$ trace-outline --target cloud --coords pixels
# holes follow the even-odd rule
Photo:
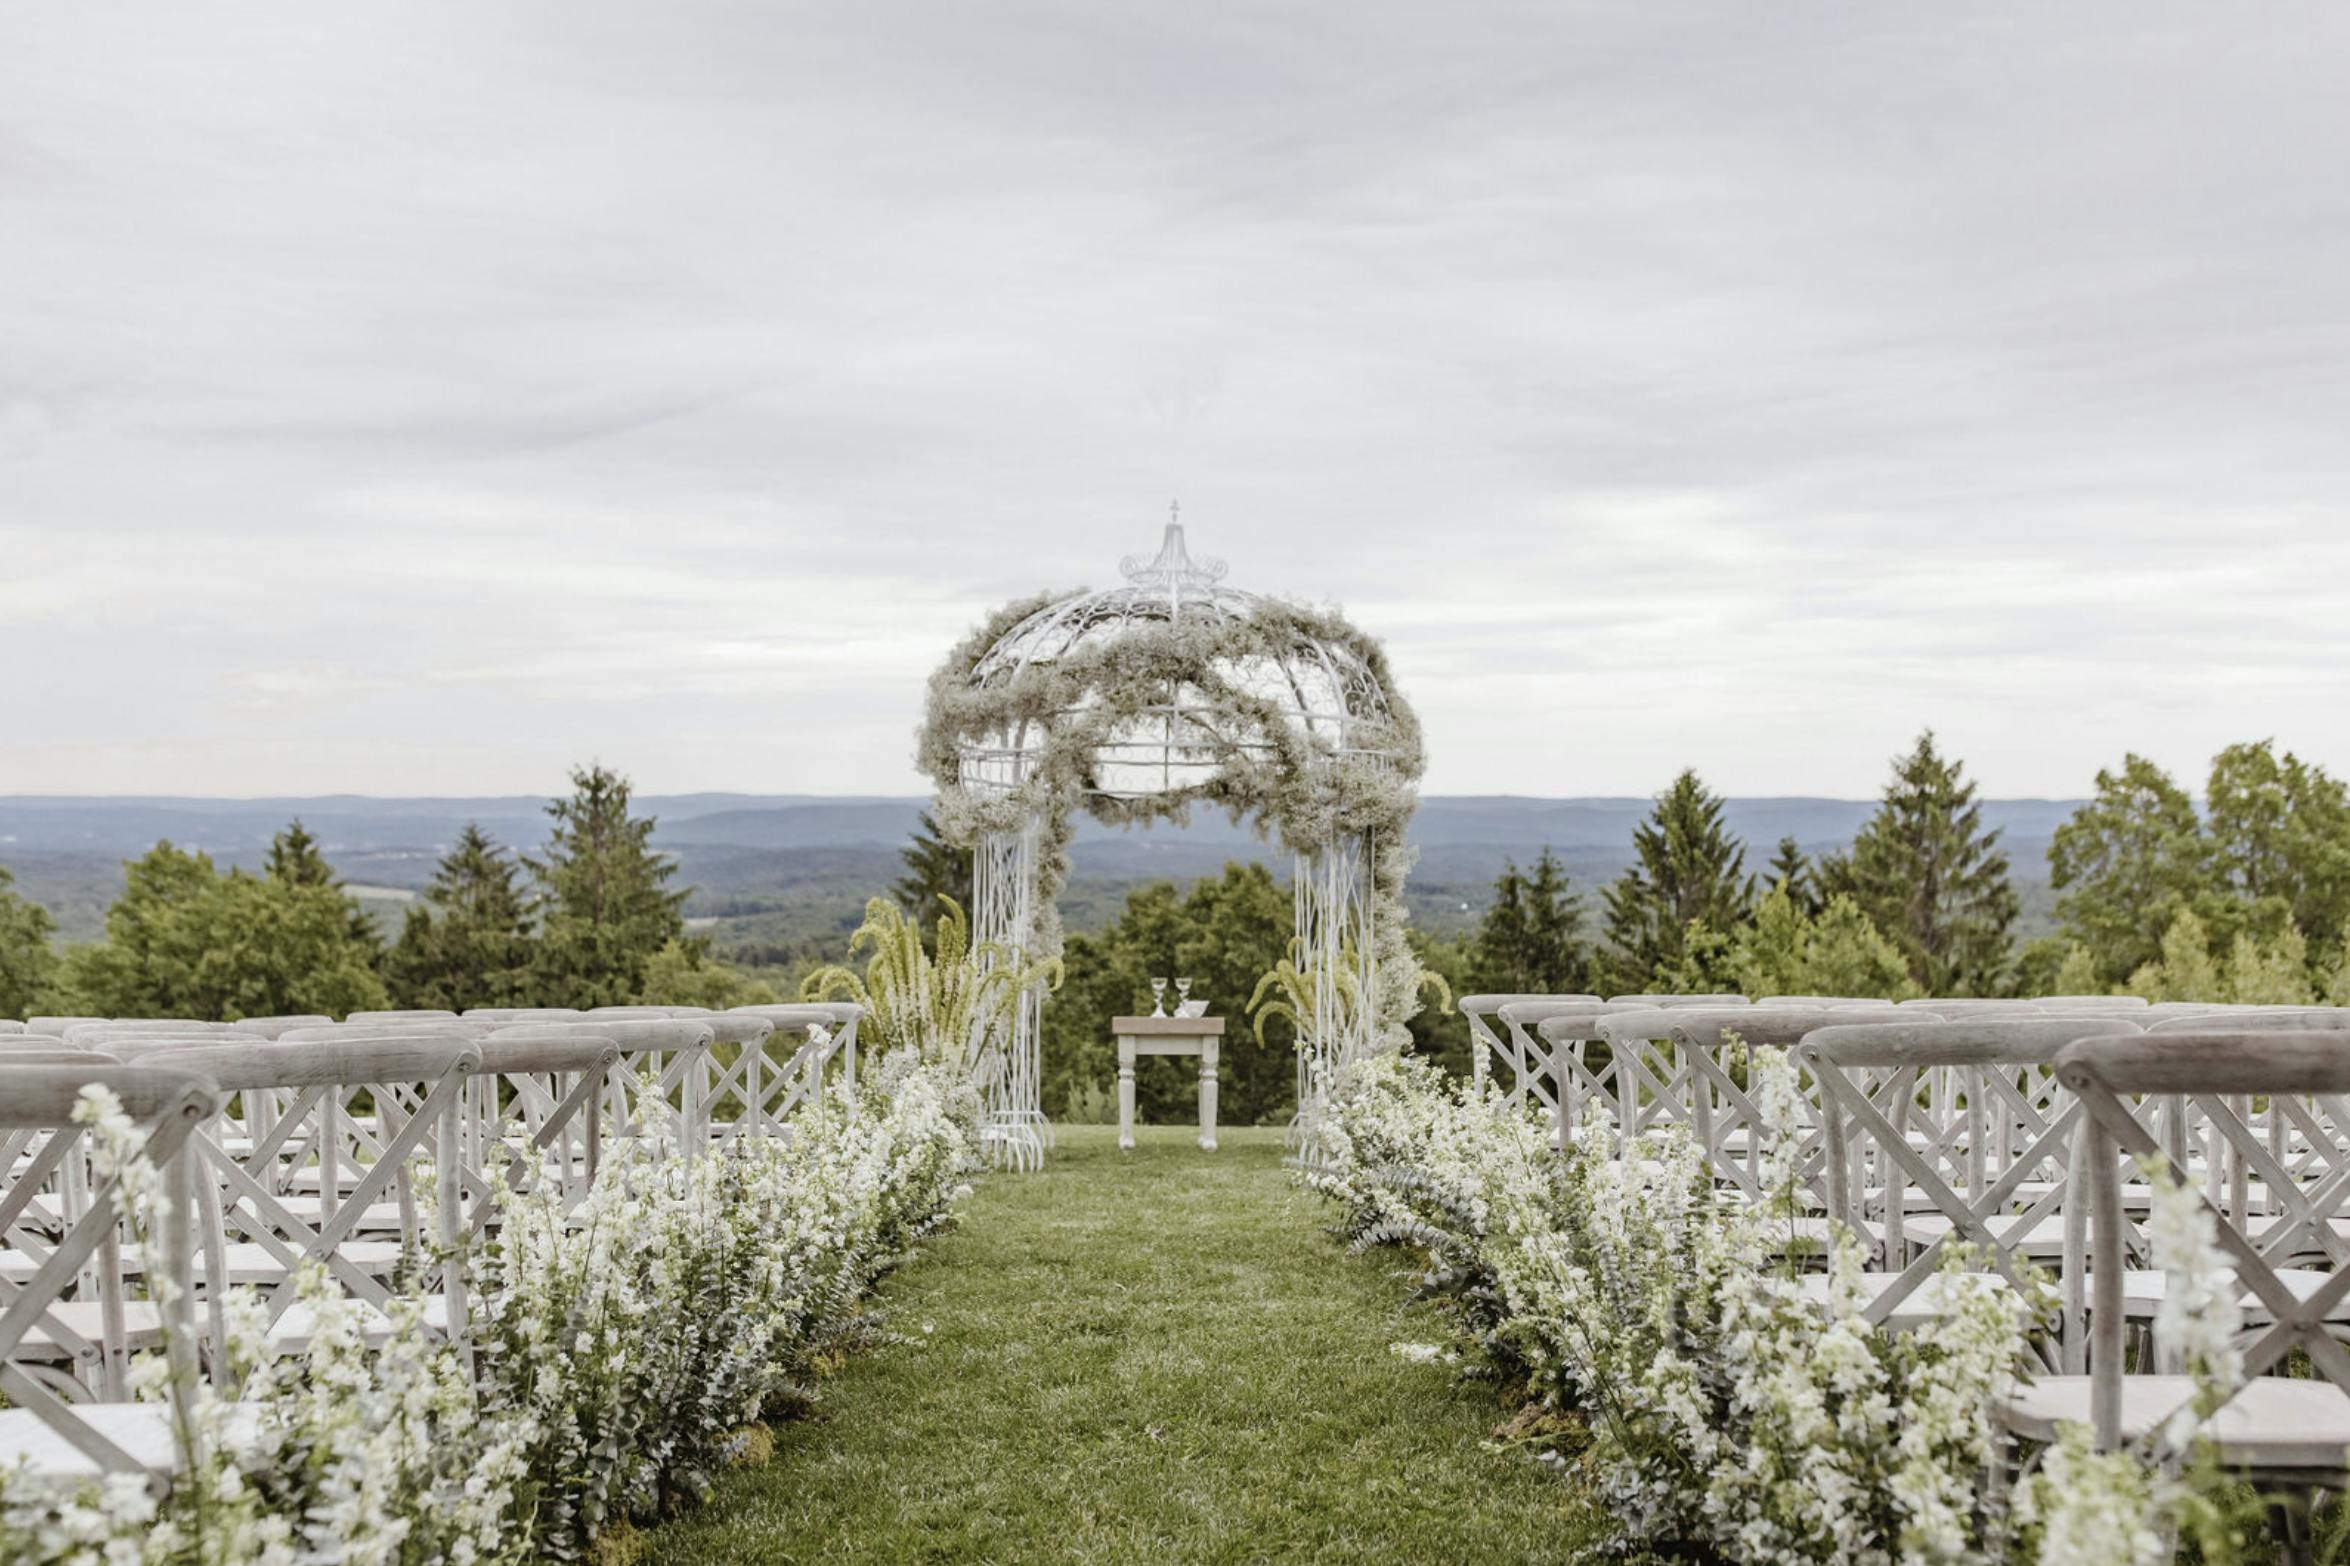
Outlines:
[[[13,653],[0,705],[0,790],[538,791],[593,752],[655,787],[905,792],[925,671],[993,603],[1044,585],[1103,584],[1180,494],[1198,549],[1231,558],[1235,585],[1341,603],[1390,647],[1432,736],[1435,790],[1639,794],[1691,763],[1733,791],[1862,794],[1927,722],[2000,794],[2069,794],[2130,747],[2191,773],[2221,743],[2263,734],[2350,768],[2345,636],[2350,200],[2330,170],[2350,112],[2328,77],[2350,24],[2338,11],[1980,7],[1932,17],[1787,7],[1095,7],[1022,1],[992,8],[397,6],[151,10],[132,29],[65,7],[19,17],[0,63],[0,613]]]

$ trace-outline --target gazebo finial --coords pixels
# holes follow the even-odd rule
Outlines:
[[[1228,573],[1226,561],[1205,557],[1195,561],[1188,553],[1184,530],[1179,520],[1179,502],[1171,504],[1171,519],[1166,526],[1159,555],[1147,561],[1139,556],[1123,557],[1120,572],[1137,588],[1163,588],[1174,592],[1186,588],[1204,593]]]

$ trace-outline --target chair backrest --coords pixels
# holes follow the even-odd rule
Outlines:
[[[118,1176],[93,1159],[93,1128],[75,1122],[74,1113],[87,1086],[105,1086],[138,1129],[134,1155],[151,1163],[161,1175],[162,1210],[154,1216],[144,1276],[162,1312],[169,1369],[168,1396],[180,1409],[183,1426],[197,1379],[191,1252],[195,1226],[187,1140],[218,1104],[217,1090],[199,1074],[175,1069],[76,1062],[0,1065],[0,1146],[11,1174],[0,1200],[0,1232],[15,1237],[36,1196],[77,1185],[85,1199],[66,1212],[66,1228],[23,1283],[0,1287],[0,1393],[106,1473],[140,1474],[144,1464],[30,1371],[20,1354],[34,1334],[81,1354],[104,1354],[109,1361],[109,1396],[120,1397],[125,1281],[120,1259],[120,1225],[113,1203]],[[93,1345],[57,1307],[89,1281],[92,1261],[103,1252],[109,1259],[97,1279],[106,1343]]]
[[[1733,1047],[1791,1048],[1812,1031],[1841,1022],[1920,1019],[1927,1014],[1899,1012],[1888,1003],[1875,1007],[1689,1007],[1610,1013],[1597,1023],[1621,1063],[1616,1085],[1620,1100],[1636,1095],[1665,1117],[1684,1121],[1711,1163],[1716,1178],[1758,1199],[1766,1198],[1762,1152],[1765,1117],[1724,1055]],[[1817,1125],[1802,1135],[1794,1155],[1798,1181],[1814,1202],[1826,1202],[1824,1134]]]
[[[2295,1008],[2270,1010],[2230,1009],[2223,1011],[2204,1010],[2185,1014],[2166,1015],[2149,1022],[2147,1032],[2170,1033],[2219,1029],[2231,1032],[2287,1033],[2294,1032],[2330,1032],[2350,1029],[2350,1010],[2339,1008]]]
[[[1607,997],[1609,1004],[1622,1007],[1645,1007],[1672,1008],[1688,1006],[1700,1006],[1716,1008],[1741,1006],[1752,1004],[1747,996],[1733,993],[1713,994],[1625,994]]]
[[[1513,1075],[1522,1069],[1510,1044],[1505,1043],[1506,1026],[1500,1022],[1500,1013],[1504,1007],[1514,1004],[1539,1002],[1559,998],[1537,993],[1509,993],[1505,994],[1476,994],[1456,998],[1455,1005],[1466,1021],[1471,1041],[1471,1066],[1473,1079],[1482,1080],[1490,1071],[1489,1061],[1504,1063]]]
[[[2272,1322],[2243,1349],[2242,1372],[2256,1378],[2299,1348],[2317,1373],[2350,1393],[2350,1355],[2327,1328],[2327,1320],[2350,1298],[2350,1266],[2343,1265],[2337,1221],[2350,1197],[2350,1158],[2337,1153],[2316,1179],[2300,1179],[2273,1162],[2263,1142],[2237,1111],[2257,1095],[2302,1111],[2303,1129],[2337,1147],[2336,1131],[2320,1126],[2308,1101],[2340,1105],[2350,1093],[2350,1028],[2315,1032],[2212,1028],[2086,1039],[2069,1046],[2058,1056],[2057,1074],[2087,1110],[2088,1149],[2083,1165],[2095,1242],[2091,1279],[2092,1426],[2100,1447],[2118,1445],[2122,1407],[2124,1270],[2119,1167],[2123,1158],[2142,1161],[2191,1186],[2191,1174],[2141,1117],[2140,1102],[2174,1095],[2191,1101],[2210,1126],[2265,1180],[2281,1211],[2264,1217],[2229,1212],[2198,1194],[2220,1246],[2235,1263],[2237,1282],[2266,1308]],[[2305,1296],[2277,1277],[2277,1262],[2314,1245],[2336,1263],[2330,1277]]]
[[[195,1141],[207,1211],[204,1261],[210,1278],[230,1277],[228,1245],[258,1245],[275,1260],[274,1282],[263,1295],[268,1319],[276,1323],[296,1302],[299,1263],[319,1262],[347,1294],[381,1308],[391,1303],[384,1270],[363,1264],[349,1248],[382,1203],[394,1210],[402,1250],[428,1272],[419,1215],[419,1180],[425,1166],[454,1173],[462,1168],[459,1118],[466,1085],[482,1062],[480,1044],[427,1031],[407,1036],[240,1042],[173,1049],[150,1058],[200,1072],[243,1106],[241,1119],[222,1114],[207,1125]],[[463,1232],[462,1180],[440,1180],[436,1241],[443,1252],[453,1251]],[[452,1335],[464,1331],[462,1267],[453,1259],[440,1270]],[[213,1333],[222,1331],[213,1290]]]
[[[2081,1107],[2054,1080],[2054,1061],[2064,1048],[2086,1036],[2136,1031],[2137,1023],[2121,1018],[2064,1019],[2034,1014],[1919,1021],[1907,1013],[1898,1021],[1832,1025],[1807,1034],[1795,1055],[1816,1086],[1825,1123],[1828,1210],[1872,1241],[1887,1266],[1906,1257],[1911,1197],[1921,1195],[1947,1224],[1865,1308],[1871,1321],[1885,1322],[1938,1271],[1947,1243],[1974,1245],[1990,1267],[2021,1284],[2028,1266],[2025,1242],[2043,1220],[2059,1216],[2064,1224],[2066,1298],[2058,1332],[2059,1353],[2080,1357],[2080,1279],[2085,1249],[2084,1209],[2070,1199]]]

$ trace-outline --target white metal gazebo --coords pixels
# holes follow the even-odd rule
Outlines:
[[[1123,585],[1013,605],[956,652],[934,678],[922,762],[939,786],[941,825],[975,852],[974,936],[1029,960],[1059,951],[1059,928],[1051,904],[1066,876],[1070,816],[1077,809],[1120,823],[1182,816],[1196,803],[1254,816],[1293,852],[1299,968],[1313,975],[1315,1001],[1298,1060],[1301,1110],[1324,1074],[1402,1018],[1342,996],[1410,994],[1409,971],[1382,985],[1381,963],[1408,962],[1396,903],[1404,863],[1401,840],[1420,766],[1417,723],[1391,685],[1379,647],[1337,617],[1223,585],[1224,563],[1190,557],[1181,524],[1169,522],[1157,556],[1122,561]],[[1001,1070],[988,1082],[990,1123],[1021,1160],[1051,1141],[1041,1101],[1039,989],[1023,998]]]

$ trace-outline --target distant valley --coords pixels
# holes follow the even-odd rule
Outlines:
[[[93,939],[121,882],[121,863],[165,838],[229,864],[257,865],[274,833],[298,815],[388,930],[397,930],[402,904],[429,881],[437,859],[469,820],[509,846],[531,849],[545,838],[545,799],[528,796],[411,799],[335,796],[238,800],[155,797],[0,796],[0,857],[24,891],[56,912],[65,940]],[[637,807],[660,821],[653,841],[677,857],[680,883],[694,887],[687,913],[727,951],[759,966],[790,966],[837,947],[869,894],[888,889],[925,802],[917,797],[779,796],[714,793],[639,797]],[[1415,920],[1440,932],[1471,925],[1505,862],[1527,863],[1548,844],[1588,894],[1631,862],[1630,835],[1651,801],[1633,797],[1438,796],[1424,800],[1411,832],[1419,856],[1411,887]],[[1261,858],[1283,873],[1286,856],[1248,829],[1211,812],[1186,825],[1128,831],[1082,822],[1064,911],[1073,929],[1096,928],[1113,916],[1130,886],[1216,874],[1228,860]],[[1874,802],[1786,796],[1728,800],[1725,815],[1759,870],[1784,835],[1812,853],[1841,848],[1874,808]],[[1984,802],[1987,822],[2004,830],[2030,934],[2047,922],[2044,854],[2049,837],[2080,801],[2019,799]]]

